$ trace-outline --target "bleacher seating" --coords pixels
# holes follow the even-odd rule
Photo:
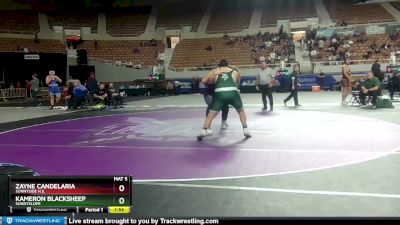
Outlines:
[[[28,10],[0,10],[0,33],[25,33],[30,34],[37,33],[40,31],[38,19],[38,13],[34,11]]]
[[[264,2],[262,15],[261,22],[261,27],[265,27],[276,26],[278,20],[302,21],[308,18],[313,18],[318,17],[313,1],[311,0],[297,1],[299,0],[281,0],[277,1],[269,0]]]
[[[66,29],[79,29],[82,27],[90,27],[92,33],[96,33],[97,31],[98,19],[98,13],[92,12],[88,9],[89,10],[81,11],[76,11],[74,12],[70,10],[66,11],[57,11],[51,12],[47,14],[49,22],[51,28],[54,26],[63,26],[65,30]]]
[[[206,64],[215,66],[222,58],[226,59],[233,65],[250,65],[254,63],[251,57],[251,49],[249,45],[245,43],[234,45],[227,45],[227,40],[220,38],[208,38],[204,39],[186,39],[180,42],[175,48],[173,57],[170,65],[175,68],[192,67],[202,67]],[[208,45],[212,46],[212,50],[205,50]]]
[[[142,43],[143,41],[124,40],[110,41],[99,40],[96,50],[94,46],[94,41],[86,41],[81,45],[81,49],[86,49],[89,57],[94,59],[107,60],[114,62],[118,60],[121,61],[130,61],[134,64],[139,63],[143,66],[148,66],[157,65],[157,52],[164,52],[165,46],[161,41],[157,41],[157,46],[143,46]],[[132,50],[136,48],[140,51],[136,53]]]
[[[344,52],[348,51],[350,54],[350,60],[363,60],[363,56],[367,55],[367,52],[370,51],[372,52],[372,56],[369,60],[375,60],[376,58],[387,59],[390,57],[390,49],[386,50],[382,49],[380,53],[376,53],[370,47],[375,40],[377,46],[381,47],[382,45],[387,43],[392,46],[396,46],[399,44],[396,42],[391,40],[387,34],[381,34],[377,35],[371,35],[367,36],[367,41],[363,43],[357,43],[357,37],[346,37],[346,42],[351,41],[355,42],[346,50],[342,46],[338,49],[344,51]],[[313,61],[336,61],[334,60],[328,60],[329,53],[324,50],[319,50],[319,56],[317,59],[313,59]],[[328,41],[325,44],[325,48],[329,47],[332,42]]]
[[[197,29],[203,16],[208,4],[208,0],[187,0],[189,1],[177,2],[179,3],[173,2],[169,2],[159,6],[158,11],[157,22],[156,27],[163,27],[169,29],[180,29],[184,26],[191,26],[193,32],[197,31]]]
[[[111,11],[106,13],[107,33],[113,36],[138,36],[144,33],[146,28],[150,13],[152,8],[145,7],[141,8],[132,9],[130,8],[122,10],[122,9]]]
[[[210,19],[207,30],[207,33],[211,34],[216,33],[228,33],[239,32],[243,30],[248,28],[250,23],[254,7],[254,0],[243,1],[233,0],[218,0],[220,1],[215,1],[215,3]]]
[[[352,1],[344,0],[330,1],[332,0],[325,0],[324,3],[332,19],[333,20],[339,23],[344,21],[348,24],[360,24],[373,23],[390,22],[394,21],[393,16],[388,12],[379,4],[372,4],[352,5]]]
[[[13,52],[17,51],[18,46],[22,51],[23,48],[27,48],[29,52],[33,52],[54,53],[66,53],[66,49],[65,44],[58,40],[41,39],[40,38],[39,43],[34,43],[33,39],[8,38],[0,38],[0,51],[4,51]]]

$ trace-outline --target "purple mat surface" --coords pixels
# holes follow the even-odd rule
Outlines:
[[[277,174],[313,170],[366,161],[386,155],[399,148],[398,137],[400,133],[400,126],[373,119],[355,116],[329,113],[298,111],[283,111],[271,113],[263,113],[253,110],[248,110],[249,128],[253,135],[252,139],[244,140],[237,114],[232,109],[228,122],[230,126],[226,131],[219,131],[219,117],[213,125],[214,134],[201,142],[194,141],[204,121],[204,110],[181,110],[179,111],[152,112],[85,118],[33,126],[0,134],[0,162],[17,163],[34,168],[42,175],[130,175],[139,180],[190,179],[207,179]],[[380,135],[379,140],[371,130],[379,131]]]

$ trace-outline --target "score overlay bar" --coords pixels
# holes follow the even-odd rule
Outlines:
[[[59,207],[63,208],[80,207],[108,207],[112,206],[121,207],[129,207],[132,205],[131,200],[132,185],[130,176],[113,176],[101,177],[97,176],[91,177],[52,177],[48,176],[38,177],[11,177],[9,179],[9,205],[10,209],[15,208],[20,210],[25,207],[32,211],[36,211],[31,209],[35,207]]]

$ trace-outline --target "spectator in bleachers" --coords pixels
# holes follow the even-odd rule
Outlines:
[[[343,19],[342,22],[341,21],[340,26],[343,26],[341,27],[346,26],[347,26],[347,24]]]
[[[208,45],[205,49],[205,50],[210,51],[212,50],[212,46],[210,45]]]
[[[35,33],[34,38],[34,43],[37,43],[35,44],[39,43],[39,40],[38,35],[39,34]]]
[[[134,67],[133,66],[133,65],[132,61],[128,60],[130,61],[127,61],[126,66],[130,68]]]
[[[157,59],[160,65],[164,65],[165,57],[164,53],[160,53],[159,55],[158,53]]]
[[[14,89],[15,88],[13,83],[10,83],[9,89]]]
[[[141,70],[142,66],[140,62],[139,62],[135,65],[135,69],[137,69]]]
[[[96,40],[94,40],[94,49],[97,50],[98,48],[98,41]]]
[[[140,52],[140,49],[138,47],[134,47],[136,48],[133,48],[133,53],[135,54]]]
[[[150,46],[157,46],[157,41],[155,39],[151,39],[150,42]]]
[[[374,76],[375,75],[371,72],[369,72],[367,78],[363,84],[362,85],[361,90],[359,94],[360,101],[362,106],[365,106],[366,104],[365,100],[366,96],[372,96],[372,102],[373,108],[376,108],[376,104],[377,98],[380,93],[380,82],[378,78]]]

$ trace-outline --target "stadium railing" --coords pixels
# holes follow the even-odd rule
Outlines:
[[[210,70],[216,68],[217,68],[217,66],[199,67],[183,67],[177,68],[170,66],[169,65],[168,69],[175,72],[179,72],[194,71],[203,71]],[[250,65],[235,65],[233,66],[239,69],[256,69],[260,67],[258,64],[254,64]],[[280,67],[282,65],[278,63],[274,64],[268,64],[268,66],[276,67]],[[290,64],[291,66],[299,64],[297,63],[286,63],[286,65]]]
[[[25,88],[13,88],[11,89],[2,89],[0,93],[1,94],[0,97],[5,101],[6,99],[21,98],[27,98],[27,89]]]
[[[319,65],[325,66],[338,65],[343,65],[344,63],[344,61],[315,61],[317,62],[312,62],[313,67],[314,66]],[[372,59],[368,60],[351,60],[347,61],[350,65],[353,64],[373,64],[375,61],[375,59]],[[382,59],[383,63],[389,63],[390,61],[390,59]],[[400,62],[400,60],[396,60],[396,62]]]

